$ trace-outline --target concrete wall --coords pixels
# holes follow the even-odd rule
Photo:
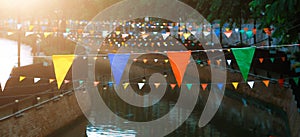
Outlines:
[[[24,137],[31,136],[29,137],[40,136],[45,136],[50,134],[56,130],[64,126],[73,121],[79,117],[83,115],[81,110],[77,102],[74,92],[67,93],[63,96],[59,96],[55,99],[53,99],[40,105],[35,106],[17,115],[12,116],[0,121],[0,137]]]

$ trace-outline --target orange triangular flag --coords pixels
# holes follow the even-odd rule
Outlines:
[[[263,58],[259,58],[260,63],[262,63],[264,59]]]
[[[208,85],[209,84],[204,83],[202,84],[201,85],[202,89],[205,90],[206,90],[206,89]]]
[[[281,57],[281,58],[283,62],[287,59],[285,57]]]
[[[263,80],[263,82],[267,88],[269,86],[269,82],[271,81],[268,80]]]
[[[172,89],[173,91],[176,86],[176,84],[170,84],[170,85]]]
[[[179,87],[180,87],[186,70],[186,68],[189,62],[191,54],[191,51],[186,51],[188,52],[167,52],[167,55],[170,60],[171,66],[177,82]]]
[[[233,85],[236,90],[237,88],[239,83],[237,82],[232,82],[232,86]]]

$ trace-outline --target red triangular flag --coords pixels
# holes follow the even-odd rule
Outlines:
[[[206,90],[206,89],[208,85],[209,84],[204,83],[202,84],[201,85],[202,89],[205,90]]]
[[[284,81],[284,79],[278,79],[279,86],[282,87],[283,87]]]
[[[285,57],[281,57],[282,61],[285,62],[286,58]]]
[[[180,87],[184,76],[184,74],[186,70],[186,68],[189,62],[191,54],[191,51],[186,51],[188,52],[167,52],[167,55],[170,60],[171,66],[177,82],[179,87]]]

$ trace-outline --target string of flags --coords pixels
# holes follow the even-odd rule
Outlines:
[[[168,59],[164,59],[165,64],[166,63],[170,62],[172,70],[179,88],[180,87],[185,73],[186,67],[191,59],[191,51],[169,51],[166,52]],[[248,81],[248,76],[249,72],[253,59],[256,47],[246,47],[244,48],[231,48],[230,50],[233,54],[244,79],[245,82]],[[53,55],[52,57],[54,68],[57,84],[58,89],[60,89],[61,85],[64,81],[65,77],[71,66],[76,55]],[[131,54],[126,53],[122,54],[114,54],[110,53],[108,56],[110,63],[115,82],[115,84],[119,85],[124,70],[129,59]],[[7,70],[5,74],[1,74],[3,75],[0,80],[1,84],[2,91],[4,90],[6,82],[9,78],[13,65],[11,65]],[[20,81],[24,80],[27,77],[24,76],[20,77]],[[230,65],[232,61],[227,59],[226,62]],[[35,77],[34,81],[37,82],[41,79]],[[144,64],[148,62],[147,59],[143,59]],[[154,59],[153,62],[158,62],[158,59]],[[260,57],[259,60],[262,64],[263,61]],[[210,65],[210,61],[208,59],[207,64]],[[280,58],[284,61],[285,61],[285,58]],[[6,60],[1,62],[7,62]],[[235,87],[237,86],[235,82]],[[198,64],[198,59],[197,62]],[[216,60],[219,61],[221,60]],[[221,63],[216,63],[219,64]]]

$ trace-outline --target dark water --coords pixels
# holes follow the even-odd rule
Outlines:
[[[168,135],[168,137],[181,137],[185,136],[190,137],[196,136],[207,137],[266,137],[272,135],[280,137],[288,137],[286,122],[284,118],[274,112],[267,111],[250,104],[247,107],[242,104],[240,100],[230,98],[226,96],[223,99],[222,104],[216,115],[209,124],[204,127],[200,128],[197,125],[204,105],[199,101],[193,112],[185,122],[177,129]],[[49,136],[54,137],[70,137],[77,136],[82,137],[87,135],[92,136],[127,136],[125,137],[134,136],[139,136],[137,132],[127,127],[118,127],[113,124],[106,124],[96,127],[91,125],[84,116]],[[119,105],[112,105],[110,106],[112,110],[118,110],[114,113],[120,113],[124,111],[130,110],[130,116],[126,118],[135,121],[144,121],[159,118],[170,110],[175,102],[171,98],[167,98],[159,103],[159,107],[149,110],[137,110],[127,107],[120,109],[114,108]],[[118,100],[113,98],[114,94],[109,95],[105,94],[110,98],[106,104],[117,104]],[[140,111],[143,111],[150,115],[141,115]],[[171,96],[169,97],[173,98],[175,97]],[[264,107],[264,104],[260,105]]]

